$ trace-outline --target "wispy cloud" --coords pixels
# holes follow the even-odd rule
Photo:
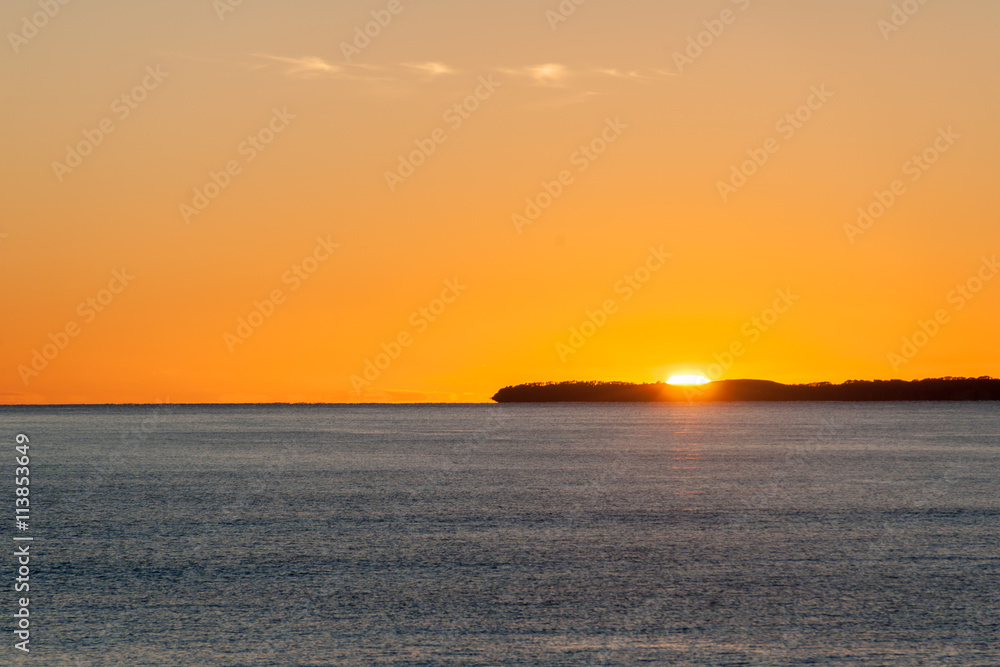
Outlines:
[[[532,81],[536,85],[554,87],[568,87],[571,80],[591,79],[596,75],[637,82],[642,82],[659,80],[676,74],[662,70],[620,70],[616,68],[594,68],[574,70],[562,64],[556,63],[538,64],[513,68],[503,68],[498,70],[506,74]]]
[[[591,70],[595,73],[618,78],[636,81],[641,81],[658,80],[670,76],[677,76],[677,74],[663,70],[649,70],[650,73],[643,73],[636,70],[622,71],[612,68],[598,68]]]
[[[453,74],[457,71],[447,65],[439,62],[428,62],[424,63],[404,63],[403,66],[405,67],[422,71],[432,76],[436,76],[446,74]]]
[[[388,65],[376,65],[356,63],[348,64],[332,63],[319,56],[292,57],[266,54],[250,54],[255,58],[279,63],[285,66],[284,75],[297,79],[332,78],[347,80],[381,82],[390,81],[403,81],[420,77],[424,79],[453,74],[458,71],[445,63],[437,62],[417,62]],[[258,63],[250,66],[251,70],[259,70],[270,65]]]
[[[343,73],[345,71],[342,66],[329,63],[320,57],[312,56],[306,56],[297,58],[262,54],[252,54],[256,57],[263,58],[290,65],[284,72],[289,76],[296,78],[312,78],[320,76]]]
[[[561,85],[571,72],[563,65],[556,63],[547,63],[547,64],[524,66],[516,68],[500,68],[500,72],[513,76],[525,78],[533,80],[537,85]]]
[[[305,56],[295,57],[267,54],[251,54],[258,62],[248,65],[251,71],[282,65],[282,75],[298,79],[310,79],[327,78],[366,82],[388,82],[420,84],[440,77],[458,74],[459,70],[445,63],[435,61],[398,63],[385,65],[333,63],[319,56]],[[593,96],[601,94],[598,79],[607,78],[642,83],[664,79],[676,74],[662,70],[621,70],[617,68],[597,67],[574,69],[560,63],[545,63],[493,69],[528,85],[551,89],[572,94],[542,101],[546,105],[562,105],[579,103]]]
[[[545,64],[529,68],[530,75],[540,83],[557,83],[566,77],[567,71],[563,65],[559,64]]]

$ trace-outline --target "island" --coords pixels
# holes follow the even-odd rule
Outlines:
[[[724,380],[696,386],[676,386],[662,382],[642,384],[619,382],[556,382],[523,384],[501,388],[491,399],[499,403],[610,402],[732,402],[757,401],[785,402],[798,401],[853,401],[857,402],[900,401],[1000,401],[1000,380],[989,377],[967,378],[959,376],[909,381],[899,380],[853,380],[838,384],[823,382],[804,384],[783,384],[771,381],[747,379]]]

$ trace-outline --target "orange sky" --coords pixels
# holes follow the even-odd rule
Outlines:
[[[97,3],[11,0],[0,11],[4,32],[0,145],[1,402],[483,401],[507,383],[575,379],[655,381],[680,372],[799,381],[999,374],[1000,285],[992,259],[1000,250],[1000,190],[996,186],[1000,4],[987,0],[927,3],[854,0],[820,3],[783,0],[586,1],[564,17],[558,1],[383,0],[347,3],[183,0],[167,3],[115,0]],[[881,215],[858,225],[859,207]]]

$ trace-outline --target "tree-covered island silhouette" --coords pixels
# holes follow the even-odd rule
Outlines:
[[[805,384],[785,384],[764,380],[743,379],[723,380],[696,386],[671,385],[664,382],[640,384],[621,382],[574,381],[519,384],[502,388],[491,399],[499,403],[610,402],[731,402],[758,401],[784,402],[807,401],[879,402],[898,401],[1000,401],[1000,380],[985,376],[976,378],[948,377],[908,381],[902,380],[852,380],[839,384],[820,382]]]

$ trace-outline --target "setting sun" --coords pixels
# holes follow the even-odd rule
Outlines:
[[[689,386],[709,384],[711,380],[701,375],[692,374],[690,375],[678,375],[672,376],[667,380],[667,384],[674,385]]]

